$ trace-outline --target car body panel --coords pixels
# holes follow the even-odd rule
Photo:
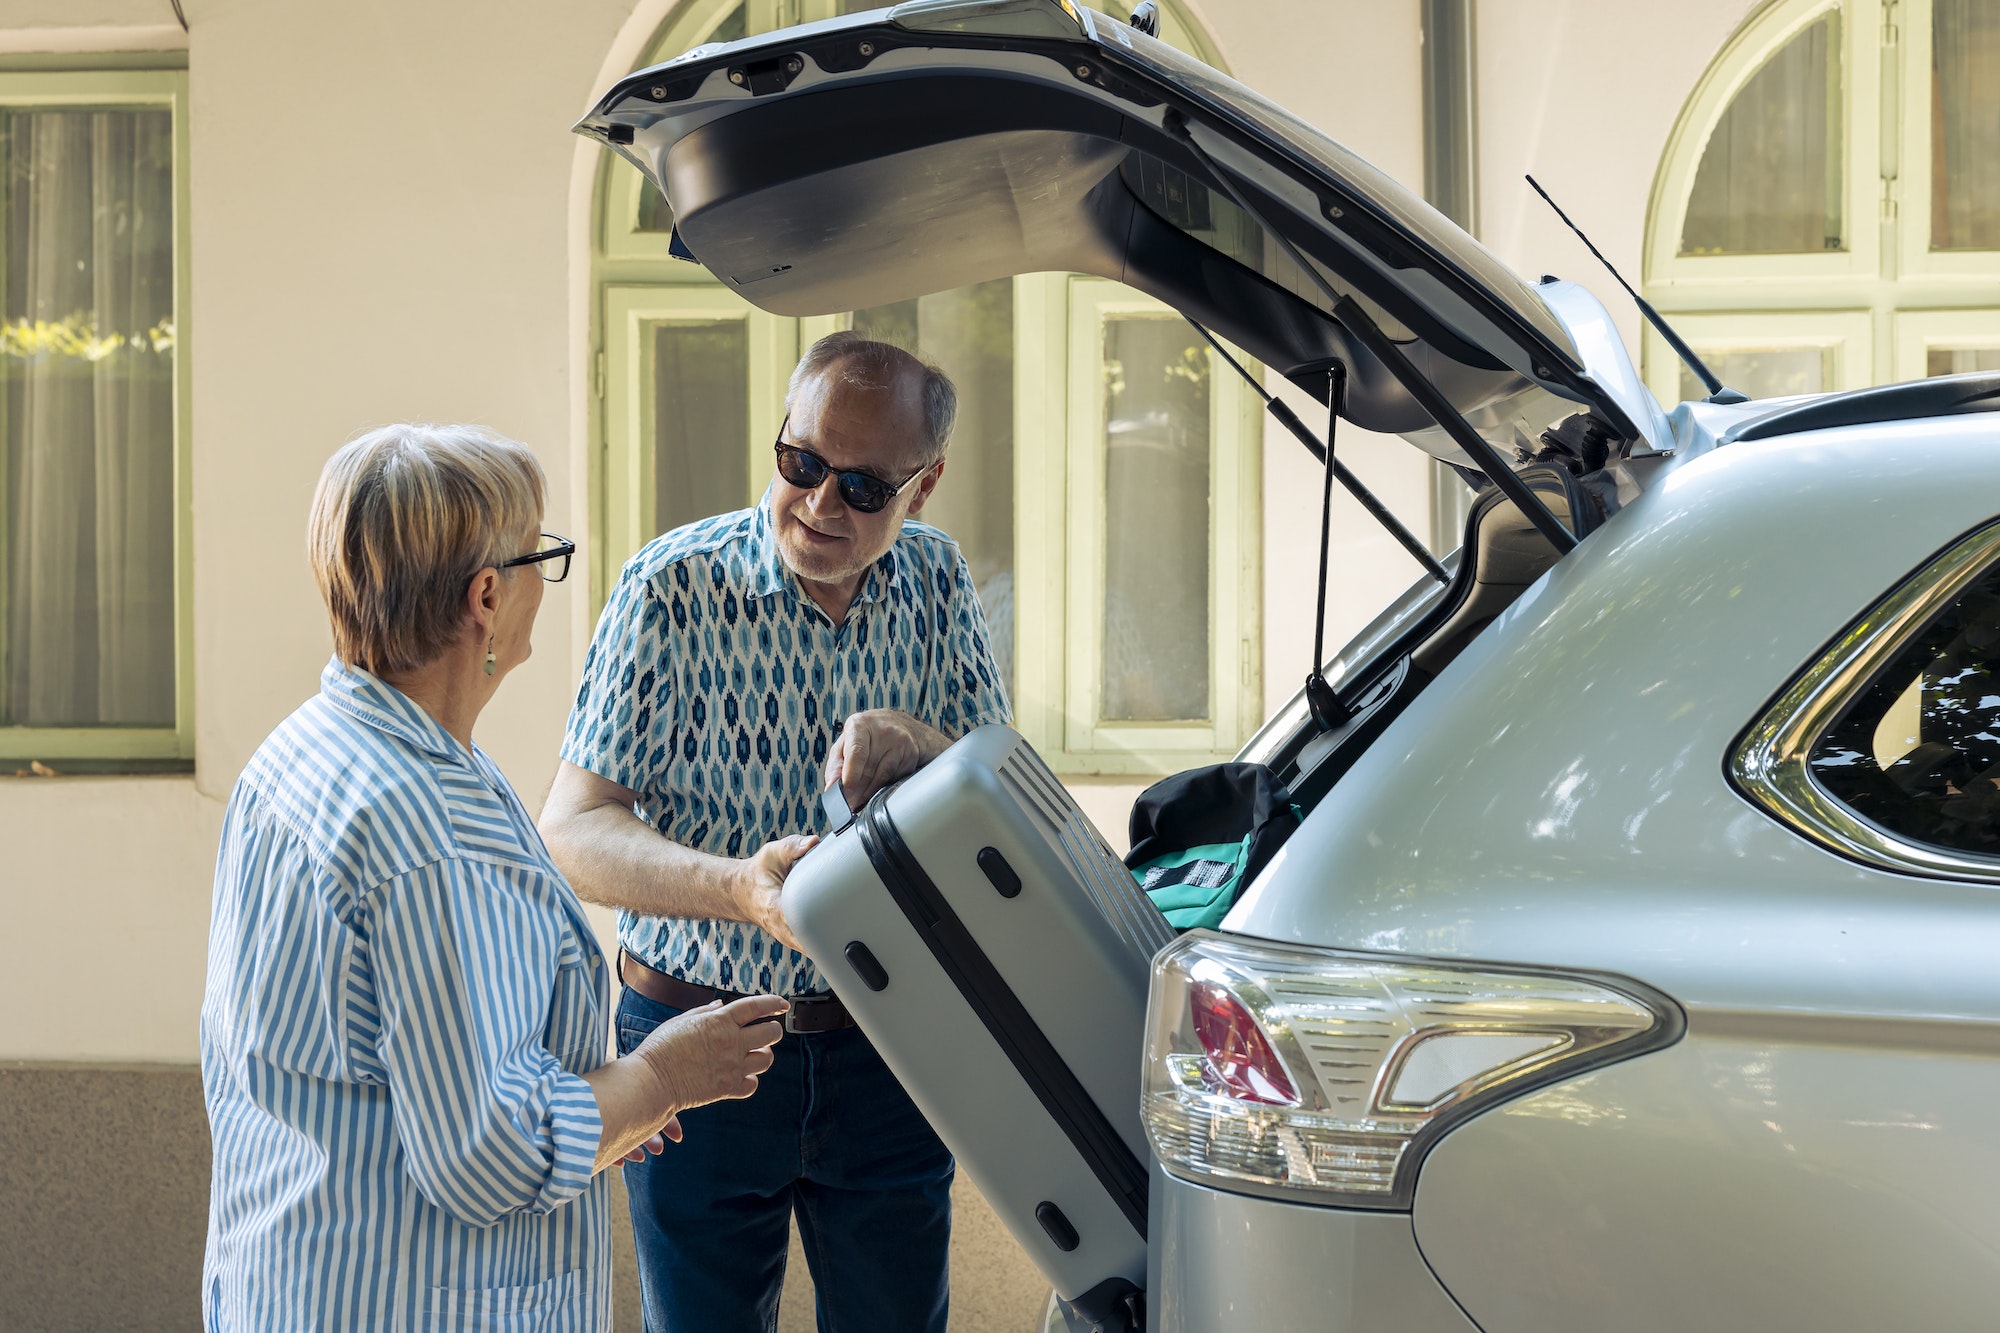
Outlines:
[[[2000,513],[2000,450],[1962,418],[1805,435],[1711,451],[1670,471],[1514,603],[1397,718],[1311,816],[1223,923],[1226,930],[1304,944],[1612,970],[1672,994],[1698,1023],[1700,1009],[2000,1020],[2000,899],[1991,885],[1933,882],[1863,866],[1816,846],[1745,801],[1724,774],[1732,744],[1772,698],[1858,614],[1957,537]]]
[[[1228,932],[1311,945],[1623,973],[1673,995],[1689,1024],[1679,1043],[1504,1102],[1452,1129],[1426,1155],[1416,1183],[1413,1232],[1433,1274],[1486,1333],[1626,1329],[1987,1327],[2000,1260],[2000,1155],[1985,1127],[2000,1079],[2000,883],[1909,874],[1835,854],[1757,806],[1732,784],[1729,761],[1753,723],[1869,609],[2000,515],[2000,456],[1993,427],[1975,415],[1876,423],[1724,444],[1745,426],[1797,403],[1684,404],[1671,415],[1672,455],[1626,462],[1649,471],[1642,491],[1500,615],[1361,756],[1222,925]]]
[[[1148,1326],[1152,1333],[1208,1333],[1233,1329],[1318,1330],[1327,1333],[1369,1333],[1388,1328],[1401,1333],[1478,1333],[1424,1263],[1408,1215],[1310,1207],[1214,1190],[1156,1169],[1153,1174]]]
[[[1990,1132],[1991,1108],[2000,1101],[2000,1048],[1992,1029],[1940,1023],[1711,1023],[1697,1017],[1679,1045],[1536,1092],[1469,1121],[1434,1147],[1421,1176],[1414,1211],[1415,1237],[1429,1265],[1485,1333],[1680,1333],[1765,1333],[1773,1329],[1990,1329],[2000,1277],[2000,1139]]]
[[[1653,449],[1667,449],[1673,436],[1665,412],[1639,374],[1608,311],[1590,290],[1574,282],[1545,276],[1538,289],[1546,305],[1561,324],[1601,388],[1621,406]]]

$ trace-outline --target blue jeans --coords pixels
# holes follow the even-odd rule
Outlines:
[[[946,1333],[952,1158],[859,1029],[849,1028],[829,1033],[787,1034],[774,1049],[774,1063],[751,1098],[714,1103],[680,1114],[685,1141],[642,1163],[623,1165],[636,1242],[647,1333],[766,1333],[775,1328],[789,1242],[788,1220],[795,1215],[815,1288],[819,1333]],[[619,1051],[628,1054],[655,1026],[681,1012],[626,989],[617,1010]]]

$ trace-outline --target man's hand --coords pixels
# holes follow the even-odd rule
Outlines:
[[[822,790],[839,781],[850,809],[858,811],[879,789],[913,772],[941,754],[952,743],[948,737],[915,718],[898,710],[880,709],[850,714],[842,731],[830,749],[822,780]]]
[[[739,864],[735,895],[742,919],[772,935],[788,947],[802,953],[804,949],[792,934],[783,916],[780,904],[782,887],[793,866],[819,842],[816,835],[797,835],[768,842]]]

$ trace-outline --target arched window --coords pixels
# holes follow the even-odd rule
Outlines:
[[[1752,16],[1713,62],[1681,114],[1655,181],[1646,242],[1646,295],[1730,385],[1757,397],[1850,388],[1968,370],[2000,368],[2000,0],[1776,0]],[[1649,329],[1644,353],[1647,379],[1663,402],[1701,396],[1700,387]]]
[[[768,315],[668,251],[673,224],[668,203],[629,165],[607,154],[597,192],[594,272],[597,344],[594,597],[600,603],[622,562],[653,536],[689,520],[755,502],[768,482],[788,371],[810,341],[841,326],[867,329],[919,348],[954,376],[962,404],[945,481],[922,516],[956,537],[969,562],[1011,682],[1018,726],[1055,765],[1075,773],[1149,775],[1232,754],[1260,722],[1261,422],[1257,403],[1186,324],[1158,301],[1112,281],[1067,274],[1027,274],[838,316],[797,319]],[[647,59],[665,59],[693,46],[876,7],[865,0],[689,0],[665,24]],[[1162,36],[1214,64],[1215,51],[1180,12],[1162,5]]]

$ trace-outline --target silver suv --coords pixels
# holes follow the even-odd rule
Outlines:
[[[755,304],[786,316],[841,312],[1023,272],[1063,269],[1117,279],[1156,296],[1363,428],[1400,434],[1478,486],[1462,546],[1336,657],[1244,752],[1276,769],[1309,815],[1218,930],[1184,934],[1156,958],[1144,1049],[1132,1082],[1152,1149],[1147,1286],[1110,1313],[1055,1309],[1052,1320],[1168,1330],[1394,1328],[1403,1333],[1991,1326],[2000,1277],[2000,905],[2000,428],[2000,376],[1966,376],[1806,399],[1748,402],[1724,389],[1666,412],[1642,384],[1604,308],[1572,282],[1523,280],[1405,189],[1282,109],[1142,32],[1058,0],[915,0],[890,9],[696,51],[622,81],[581,125],[659,182],[675,210],[675,246]],[[1319,433],[1274,406],[1286,426],[1324,460]]]

